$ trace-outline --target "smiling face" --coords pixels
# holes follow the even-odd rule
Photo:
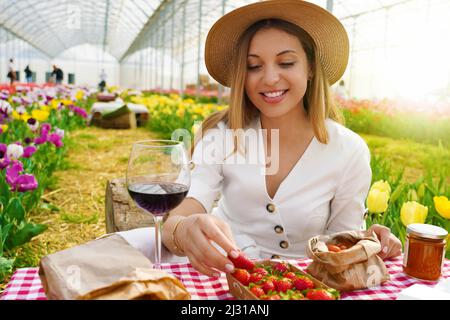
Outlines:
[[[311,72],[304,49],[297,37],[279,29],[271,28],[263,28],[256,33],[250,42],[247,61],[247,71],[245,83],[245,90],[249,99],[256,108],[265,116],[271,118],[278,118],[302,110],[303,106],[303,100],[307,87],[307,82]]]

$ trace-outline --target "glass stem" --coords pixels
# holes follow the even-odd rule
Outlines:
[[[163,216],[154,216],[155,234],[155,254],[154,269],[161,269],[161,248],[162,224]]]

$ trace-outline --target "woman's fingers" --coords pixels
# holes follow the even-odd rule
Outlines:
[[[204,220],[202,229],[206,237],[218,244],[227,254],[232,254],[233,251],[238,251],[235,245],[230,231],[223,231],[224,227],[220,228],[215,221],[208,220]]]
[[[191,242],[196,244],[191,249],[187,254],[192,264],[193,260],[199,267],[197,270],[207,275],[212,276],[215,274],[220,274],[221,271],[226,272],[233,272],[233,266],[231,262],[213,246],[210,242],[204,235],[202,236],[195,235],[192,237],[196,239]]]
[[[217,271],[199,261],[195,256],[196,255],[189,255],[189,260],[192,266],[199,272],[211,277],[216,277],[220,276],[220,273]]]
[[[386,227],[381,225],[375,224],[377,225],[373,225],[368,229],[374,232],[376,232],[375,233],[380,241],[381,248],[381,252],[379,254],[380,257],[384,257],[388,253],[389,247],[389,241],[391,233],[389,228]]]

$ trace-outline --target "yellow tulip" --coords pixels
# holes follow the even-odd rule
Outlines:
[[[436,210],[441,216],[447,219],[450,219],[450,202],[448,198],[444,196],[436,196],[433,198]]]
[[[78,90],[75,95],[75,98],[78,100],[82,100],[84,96],[84,92],[82,90]]]
[[[391,192],[391,188],[388,182],[383,180],[380,180],[376,182],[371,186],[371,190],[376,189],[383,192],[387,192],[389,195]]]
[[[417,202],[413,201],[408,201],[403,204],[400,212],[400,216],[402,223],[406,226],[413,223],[424,223],[426,219],[428,212],[428,207],[422,205]]]
[[[12,113],[12,118],[16,120],[21,120],[22,118],[22,117],[17,111],[13,110]]]
[[[49,106],[47,105],[42,105],[41,108],[41,110],[48,112],[50,112],[51,111]]]
[[[181,108],[177,110],[176,115],[181,118],[184,117],[185,110]]]
[[[23,115],[22,113],[22,117],[21,115],[23,121],[26,122],[27,122],[30,117],[31,119],[31,117],[28,113],[24,113]]]
[[[57,109],[61,101],[57,99],[53,99],[51,102],[51,108],[53,109]]]
[[[2,125],[0,125],[0,126],[2,133],[5,133],[8,129],[8,125],[4,124]]]
[[[13,110],[12,114],[12,118],[16,120],[24,120],[22,121],[27,122],[30,117],[31,119],[31,116],[26,112],[22,114],[19,114],[17,111]]]
[[[37,109],[33,109],[35,110],[32,110],[32,117],[41,122],[43,122],[47,120],[49,116],[49,112],[47,111]]]
[[[382,213],[386,211],[388,207],[389,195],[390,194],[386,191],[382,191],[378,189],[371,189],[369,192],[367,199],[367,204],[368,208],[371,213]]]
[[[61,101],[65,106],[72,105],[75,103],[73,101],[68,99],[65,99]]]

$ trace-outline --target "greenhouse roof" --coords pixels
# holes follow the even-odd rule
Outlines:
[[[108,52],[118,59],[122,59],[127,53],[133,52],[132,47],[148,35],[149,29],[155,25],[151,23],[164,6],[174,4],[171,0],[69,0],[0,0],[0,27],[4,28],[17,37],[26,41],[49,56],[54,57],[69,48],[86,43],[101,46]],[[333,13],[339,18],[343,20],[356,17],[394,5],[412,1],[410,0],[313,0],[312,2],[326,8],[332,6]],[[203,17],[214,17],[214,20],[204,24],[204,28],[208,28],[223,11],[227,12],[237,7],[255,1],[238,0],[174,0],[176,6],[186,6],[187,16],[194,25],[198,17],[198,3],[201,1],[204,8],[202,12]],[[165,15],[164,19],[171,18]],[[4,36],[0,42],[5,40]]]

